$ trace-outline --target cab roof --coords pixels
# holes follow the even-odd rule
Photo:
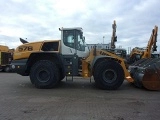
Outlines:
[[[80,27],[67,28],[64,28],[63,27],[59,28],[60,31],[65,30],[76,30],[74,29],[78,30],[82,30],[80,31],[84,30]]]

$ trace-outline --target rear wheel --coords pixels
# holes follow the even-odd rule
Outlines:
[[[52,88],[56,86],[58,84],[59,80],[59,71],[56,65],[50,61],[46,60],[42,60],[37,62],[32,66],[30,73],[30,79],[32,84],[35,84],[35,87],[40,88]]]
[[[123,69],[120,64],[115,61],[111,60],[107,60],[107,61],[100,62],[95,68],[94,73],[94,79],[97,86],[102,89],[113,90],[119,88],[122,84],[124,80],[124,73]]]

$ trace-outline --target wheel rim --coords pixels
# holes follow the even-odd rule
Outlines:
[[[43,82],[48,82],[50,78],[50,72],[48,70],[44,69],[39,69],[41,70],[38,70],[36,74],[38,81]]]
[[[113,70],[112,69],[109,69],[105,70],[102,74],[103,80],[108,83],[114,83],[112,82],[116,81],[117,77],[117,73]]]

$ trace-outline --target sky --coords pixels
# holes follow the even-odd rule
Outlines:
[[[116,20],[117,28],[116,35],[117,33],[117,38],[116,47],[120,46],[125,49],[137,47],[146,47],[150,37],[152,30],[155,25],[160,26],[160,0],[1,0],[0,3],[0,44],[6,45],[10,48],[15,48],[19,45],[21,45],[19,38],[28,39],[26,40],[30,42],[35,41],[60,39],[61,37],[59,29],[61,27],[68,27],[66,28],[75,27],[82,27],[84,33],[85,39],[87,44],[94,44],[103,43],[103,35],[105,45],[111,41],[112,31],[112,25],[114,20]],[[160,36],[158,36],[157,41],[158,51],[160,51]]]

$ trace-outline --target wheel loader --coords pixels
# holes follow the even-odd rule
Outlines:
[[[118,89],[122,84],[124,80],[133,83],[136,81],[136,85],[138,83],[149,90],[160,90],[160,79],[152,76],[150,80],[145,77],[147,73],[148,67],[144,68],[144,71],[139,74],[143,77],[134,77],[139,75],[138,71],[133,72],[133,69],[131,74],[127,69],[123,58],[120,57],[115,54],[101,49],[97,49],[95,46],[90,52],[85,43],[85,38],[83,35],[83,30],[79,27],[73,28],[58,28],[61,32],[61,40],[46,40],[34,42],[22,42],[25,43],[17,47],[14,53],[14,59],[11,64],[12,69],[17,73],[23,76],[29,76],[31,82],[35,87],[40,88],[52,88],[57,86],[61,80],[70,76],[73,80],[73,76],[81,76],[85,78],[89,78],[93,76],[96,86],[101,89],[110,90]],[[158,74],[154,73],[155,72],[150,72],[150,74],[155,76],[160,74],[160,71],[157,70]],[[151,66],[157,65],[157,63],[152,63]],[[149,67],[149,70],[152,71],[152,68]],[[132,68],[137,70],[138,68]]]
[[[4,45],[0,45],[0,70],[5,72],[9,72],[10,70],[10,64],[12,59],[12,55],[13,55],[12,49],[9,49],[9,47]]]

